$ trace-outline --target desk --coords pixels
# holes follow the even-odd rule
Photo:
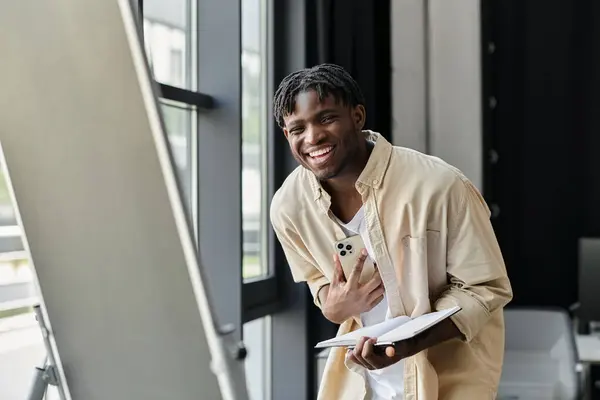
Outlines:
[[[576,335],[576,343],[583,374],[583,380],[586,384],[584,390],[585,395],[584,400],[591,400],[600,399],[600,336],[596,335]]]
[[[600,336],[596,335],[577,335],[576,340],[577,348],[579,356],[580,361],[584,363],[595,364],[600,364]]]

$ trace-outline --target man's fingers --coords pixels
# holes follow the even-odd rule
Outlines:
[[[361,275],[367,255],[367,253],[366,249],[362,249],[358,259],[352,271],[348,280],[348,282],[352,285],[357,284]]]
[[[369,309],[366,311],[369,311],[380,303],[383,299],[384,298],[383,294],[384,293],[380,294],[376,297],[372,297],[372,298],[368,300],[368,305]]]
[[[353,350],[351,349],[350,349],[347,351],[347,355],[348,359],[355,363],[364,367],[365,368],[367,368],[355,355]]]
[[[362,337],[358,342],[356,346],[352,351],[355,362],[356,362],[368,369],[371,369],[371,366],[366,362],[362,356],[363,352],[363,349],[365,344],[368,339],[367,337]]]
[[[361,337],[357,343],[356,347],[353,350],[354,354],[358,356],[359,358],[362,353],[363,348],[365,343],[368,339],[368,337]]]
[[[366,286],[362,288],[361,289],[366,296],[366,301],[369,305],[370,304],[385,294],[385,288],[382,282],[376,287],[372,288],[371,287],[370,282],[368,287]]]
[[[336,284],[345,282],[346,281],[345,276],[339,257],[337,253],[335,253],[333,257],[334,263],[334,275],[333,280]]]
[[[362,358],[370,367],[370,369],[377,369],[381,367],[378,364],[378,357],[375,353],[374,344],[377,339],[368,339],[364,344],[362,352]]]
[[[392,358],[396,355],[396,351],[394,346],[387,346],[385,350],[385,354],[390,358]]]
[[[374,276],[364,285],[365,290],[369,293],[376,289],[380,286],[382,285],[382,280],[380,275],[377,270],[376,272],[375,270]]]

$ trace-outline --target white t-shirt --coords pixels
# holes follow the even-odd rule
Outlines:
[[[372,390],[373,394],[372,400],[400,400],[404,398],[404,361],[403,360],[390,366],[379,370],[366,370],[366,378]],[[349,223],[345,224],[338,219],[337,221],[346,235],[360,235],[365,245],[367,251],[372,260],[376,262],[367,232],[366,224],[364,218],[364,207],[361,208]],[[379,323],[391,318],[387,298],[384,293],[384,299],[370,311],[361,314],[361,319],[364,326],[368,326]]]

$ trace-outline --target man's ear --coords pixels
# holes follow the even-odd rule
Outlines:
[[[286,128],[283,128],[283,132],[285,136],[286,140],[287,138],[288,140],[289,132]]]
[[[364,106],[362,105],[357,105],[353,110],[352,114],[354,123],[357,130],[362,130],[365,124],[366,118],[366,111]]]

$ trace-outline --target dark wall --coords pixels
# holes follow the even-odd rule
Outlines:
[[[600,21],[600,6],[596,0],[581,0],[570,2],[551,0],[542,2],[507,0],[482,1],[482,21],[484,81],[484,141],[485,145],[484,188],[486,199],[500,211],[493,221],[505,258],[515,294],[513,305],[546,305],[566,307],[577,301],[578,239],[583,236],[600,236],[600,168],[599,102],[600,78],[600,37],[593,22]],[[497,161],[493,162],[489,155],[492,149],[498,154]]]
[[[583,189],[582,208],[585,209],[582,228],[583,236],[591,236],[600,237],[600,24],[600,2],[593,0],[578,0],[577,25],[577,30],[579,34],[578,47],[578,62],[575,74],[578,78],[577,85],[579,97],[576,106],[578,111],[577,118],[577,130],[583,133],[583,150],[584,154],[582,175]]]

